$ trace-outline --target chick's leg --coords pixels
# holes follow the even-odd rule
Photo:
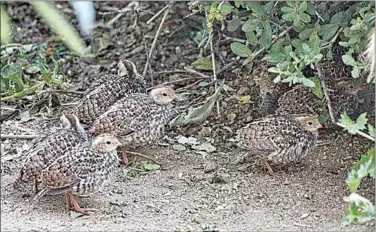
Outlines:
[[[129,162],[126,152],[126,150],[125,146],[122,146],[122,152],[123,160],[122,161],[124,165],[127,165]]]
[[[35,194],[37,194],[39,192],[38,187],[38,180],[36,177],[34,180],[34,184],[33,189]]]
[[[73,209],[77,212],[85,215],[89,215],[89,213],[84,209],[80,207],[77,201],[72,194],[73,193],[68,192],[65,194],[68,194],[69,200],[70,204],[73,204]],[[72,207],[69,208],[72,209]],[[68,202],[67,205],[68,206]]]
[[[264,162],[267,168],[270,175],[273,176],[274,176],[274,173],[270,165],[267,160],[268,159],[264,159]]]

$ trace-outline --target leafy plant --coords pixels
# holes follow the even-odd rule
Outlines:
[[[355,223],[362,223],[373,219],[375,214],[375,207],[372,202],[356,193],[363,179],[368,176],[375,179],[375,148],[371,147],[365,155],[363,155],[359,161],[354,164],[352,169],[349,173],[347,177],[346,182],[351,193],[350,197],[345,197],[344,200],[349,203],[349,207],[344,216],[343,221],[344,224]],[[375,128],[369,123],[365,113],[360,115],[355,122],[351,120],[345,112],[341,115],[341,119],[337,124],[342,127],[350,133],[362,135],[372,141],[375,141]],[[368,132],[364,132],[365,129]]]

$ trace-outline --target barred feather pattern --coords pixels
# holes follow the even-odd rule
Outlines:
[[[165,126],[172,118],[174,114],[171,105],[157,105],[147,94],[136,93],[127,95],[116,103],[106,112],[97,118],[89,132],[97,134],[108,133],[115,134],[119,138],[123,145],[135,146],[139,146],[152,143],[163,135]]]
[[[123,97],[127,94],[132,93],[146,93],[146,84],[143,78],[138,77],[132,78],[127,78],[123,76],[113,75],[104,75],[92,85],[85,96],[80,100],[78,105],[70,112],[77,115],[80,119],[83,122],[90,125],[94,122],[96,118],[106,111],[110,106]]]
[[[42,187],[47,188],[46,194],[52,193],[56,194],[67,191],[70,191],[74,194],[79,195],[97,192],[103,190],[104,187],[112,181],[119,161],[116,150],[104,153],[93,150],[90,142],[85,143],[77,146],[70,150],[66,155],[61,157],[56,160],[42,172]]]
[[[301,85],[297,85],[291,90],[282,95],[278,100],[279,107],[276,111],[277,114],[314,114],[319,115],[321,111],[322,107],[319,101],[312,92],[311,92],[305,87]]]
[[[248,153],[268,160],[275,164],[285,164],[299,162],[311,154],[315,147],[318,133],[304,130],[296,120],[293,115],[271,115],[260,120],[253,122],[238,130],[236,138],[240,147],[248,151]]]
[[[14,184],[14,188],[20,188],[22,184],[31,180],[35,178],[38,180],[40,177],[42,170],[52,163],[55,160],[66,153],[68,149],[78,144],[86,141],[87,139],[86,133],[72,129],[54,128],[45,133],[38,138],[33,141],[33,145],[27,155],[20,170],[19,174]]]

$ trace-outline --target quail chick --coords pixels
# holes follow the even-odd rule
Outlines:
[[[65,154],[67,150],[76,145],[87,140],[87,134],[81,126],[78,118],[74,115],[62,115],[60,120],[64,128],[54,128],[39,137],[33,141],[33,144],[26,157],[21,167],[17,178],[13,185],[15,188],[20,190],[24,188],[24,183],[34,180],[34,192],[38,193],[38,183],[41,173],[41,171],[59,157]]]
[[[237,137],[238,145],[248,151],[248,154],[257,155],[263,158],[270,174],[273,175],[273,171],[268,162],[271,162],[275,164],[286,164],[300,161],[311,154],[316,144],[318,134],[317,130],[322,127],[318,120],[314,115],[304,114],[298,115],[272,115],[253,122],[238,130],[237,133]]]
[[[258,69],[256,69],[253,75],[258,82],[260,91],[260,96],[261,100],[260,105],[260,115],[263,116],[274,114],[278,107],[278,100],[281,95],[282,94],[287,91],[287,85],[281,83],[277,84],[274,83],[273,80],[276,76],[276,75],[268,72],[268,68],[269,66],[267,62],[263,62]]]
[[[138,146],[148,144],[161,137],[164,133],[164,128],[174,115],[174,111],[170,104],[177,96],[172,88],[166,87],[152,89],[149,95],[141,93],[135,93],[126,95],[125,97],[117,102],[107,111],[98,117],[88,133],[94,134],[109,133],[115,134],[120,140],[123,145],[122,149],[123,157],[123,163],[127,165],[128,159],[125,150],[125,146]]]
[[[129,61],[125,61],[126,66],[120,60],[119,65],[118,75],[105,75],[94,82],[84,96],[71,112],[79,117],[81,121],[91,126],[92,124],[98,116],[107,111],[110,106],[129,93],[146,93],[146,83],[142,76],[138,74],[135,65]]]
[[[65,193],[68,210],[73,209],[78,212],[84,214],[88,214],[87,210],[80,207],[75,198],[74,195],[81,195],[101,191],[112,179],[114,177],[115,171],[119,163],[119,159],[117,155],[116,148],[121,145],[118,139],[112,135],[108,134],[103,134],[98,136],[92,141],[87,141],[68,150],[65,155],[58,158],[50,165],[42,171],[41,179],[43,188],[35,198],[38,199],[46,194],[53,195]]]
[[[297,85],[291,90],[282,95],[278,100],[278,104],[279,106],[277,110],[276,109],[276,114],[313,114],[318,115],[321,111],[322,107],[318,98],[311,92],[305,87],[301,85]]]

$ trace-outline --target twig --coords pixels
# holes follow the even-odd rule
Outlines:
[[[146,58],[147,58],[146,62],[147,66],[149,69],[150,75],[151,75],[150,77],[151,81],[151,85],[154,86],[154,76],[152,71],[151,68],[149,61],[150,61],[150,58],[148,54],[149,54],[147,43],[145,37],[144,38],[144,43],[146,54]]]
[[[202,81],[199,80],[193,83],[177,89],[176,88],[175,92],[180,92],[191,87],[196,85]]]
[[[199,72],[193,69],[186,67],[184,69],[194,74],[196,74],[203,77],[208,78],[213,78],[209,76]]]
[[[149,60],[150,60],[152,53],[154,49],[159,36],[162,29],[164,23],[168,15],[172,4],[170,3],[166,6],[168,6],[165,11],[165,12],[161,21],[158,29],[155,36],[148,56]],[[145,65],[143,73],[143,76],[146,76],[147,70],[149,63],[148,61]]]
[[[205,79],[210,79],[210,77],[187,77],[189,78],[184,78],[177,80],[166,82],[165,82],[161,85],[168,85],[184,81],[192,80]],[[151,87],[146,90],[149,90],[153,88],[155,87]]]
[[[332,40],[322,46],[321,49],[324,49],[328,47],[331,47],[332,45],[337,39],[341,32],[342,32],[343,28],[341,27],[337,32],[333,38],[332,39]]]
[[[155,159],[148,156],[140,153],[127,151],[127,154],[129,154],[142,157],[145,158],[146,158],[153,161],[155,163],[161,165],[161,163],[156,160]]]
[[[117,15],[106,24],[107,26],[111,26],[114,23],[120,18],[127,12],[131,11],[135,8],[139,5],[139,3],[135,1],[131,2],[128,5],[119,11],[122,12]],[[134,8],[132,8],[133,6]]]
[[[169,7],[169,4],[164,7],[151,18],[145,23],[148,24],[149,24],[153,21],[165,10]]]
[[[240,57],[238,57],[233,61],[231,62],[226,65],[221,69],[217,72],[217,76],[218,75],[223,72],[230,68],[230,67],[239,61]],[[214,73],[212,76],[209,77],[213,78],[214,77]]]
[[[315,64],[318,74],[319,78],[321,81],[321,83],[325,97],[327,104],[328,109],[332,123],[333,123],[335,126],[336,122],[333,112],[331,104],[331,102],[327,89],[326,84],[324,79],[326,78],[322,75],[322,74],[320,65],[316,62]]]
[[[1,134],[0,137],[2,139],[33,139],[38,137],[38,135],[17,135],[5,134]]]
[[[82,95],[83,95],[86,93],[81,91],[67,90],[46,90],[38,92],[41,93],[51,93],[66,94]]]
[[[215,57],[213,43],[213,36],[212,29],[209,35],[210,43],[211,52],[212,62],[213,78],[215,90],[216,92],[218,87],[217,84],[217,74],[215,61]],[[216,103],[217,113],[220,118],[220,113],[219,100],[217,100]]]

